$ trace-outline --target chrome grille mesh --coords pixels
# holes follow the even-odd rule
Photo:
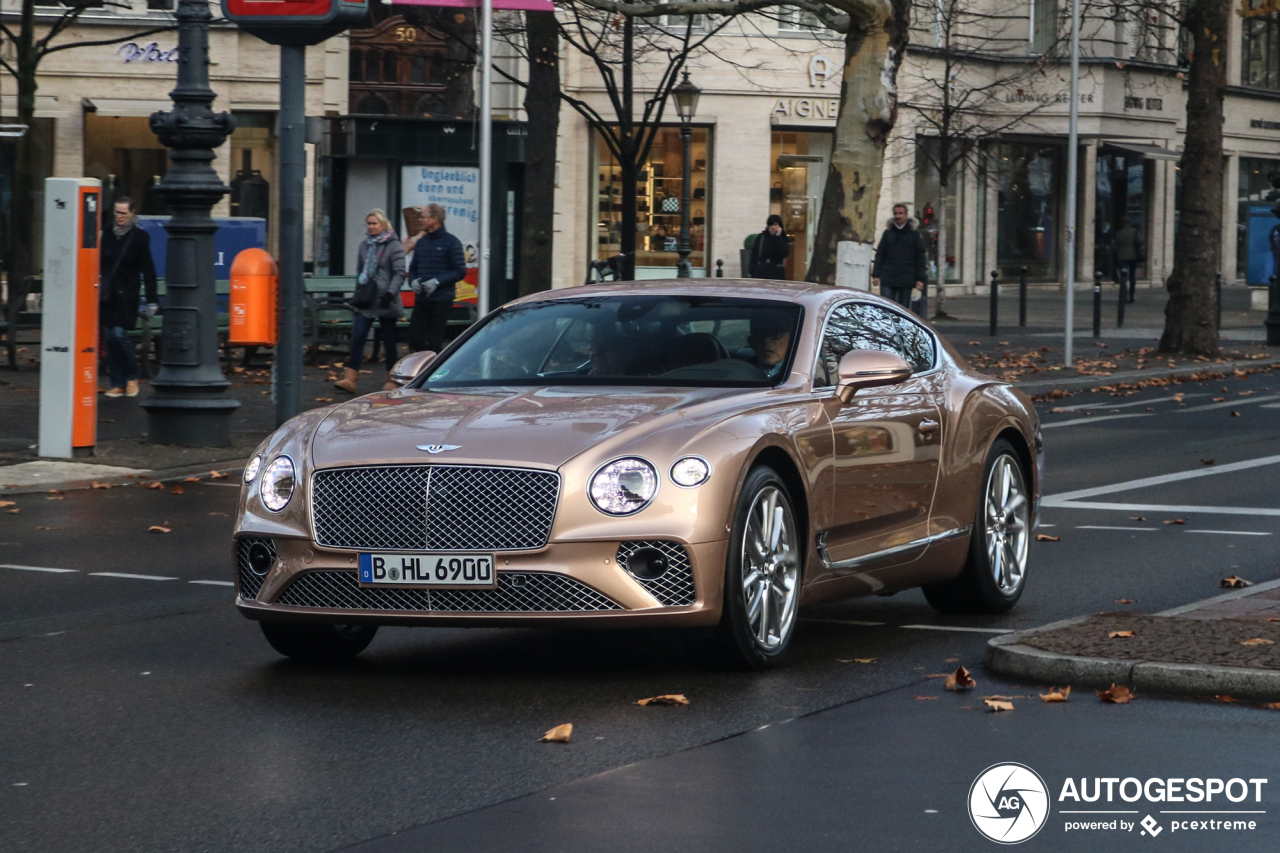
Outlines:
[[[664,606],[689,606],[696,602],[696,591],[691,562],[685,549],[676,543],[658,540],[648,541],[625,541],[620,544],[616,558],[618,565],[628,572],[627,559],[641,549],[653,548],[665,555],[668,562],[668,568],[659,578],[650,579],[632,576]]]
[[[497,589],[419,589],[360,587],[357,572],[318,570],[298,575],[274,603],[287,606],[379,611],[521,613],[607,611],[622,610],[621,606],[577,580],[563,575],[543,573],[499,573]]]
[[[559,476],[552,472],[524,469],[475,466],[408,465],[329,469],[316,472],[312,481],[312,510],[317,544],[330,547],[378,550],[520,550],[543,547],[549,537],[559,490]]]
[[[265,576],[259,575],[251,569],[248,557],[250,548],[257,543],[265,545],[271,554],[273,562],[277,555],[273,539],[249,536],[240,538],[236,543],[237,573],[240,596],[246,600],[252,600],[256,598]]]

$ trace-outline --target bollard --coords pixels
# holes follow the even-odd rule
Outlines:
[[[1027,324],[1027,301],[1028,297],[1027,280],[1028,267],[1022,266],[1020,270],[1019,287],[1019,326],[1024,328]]]
[[[1136,262],[1129,265],[1128,300],[1131,304],[1135,302],[1136,294]]]
[[[997,335],[998,323],[998,270],[992,270],[990,274],[991,278],[990,303],[989,335],[993,337]]]
[[[1128,289],[1127,284],[1124,280],[1120,280],[1118,288],[1118,300],[1117,329],[1123,328],[1125,319],[1125,308],[1127,300],[1127,291]]]
[[[1216,327],[1220,336],[1221,331],[1222,317],[1222,272],[1218,271],[1215,281],[1216,311]]]
[[[920,293],[920,298],[914,302],[919,306],[918,314],[921,318],[927,320],[928,314],[927,306],[928,304],[928,293],[929,283],[927,277],[922,282],[923,287]]]
[[[716,264],[716,268],[715,277],[720,278],[724,276],[723,269],[724,261],[721,259],[717,259]]]
[[[1270,278],[1268,315],[1265,321],[1267,329],[1267,345],[1280,344],[1280,289],[1277,278],[1274,274]]]
[[[1098,339],[1101,335],[1101,299],[1102,279],[1103,275],[1100,270],[1095,270],[1094,276],[1095,280],[1093,300],[1093,338]]]

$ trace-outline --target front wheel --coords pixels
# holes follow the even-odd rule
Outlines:
[[[1021,597],[1025,584],[1030,533],[1030,499],[1021,463],[1011,444],[1000,438],[992,446],[984,472],[983,485],[971,535],[969,555],[962,573],[953,580],[923,587],[926,600],[941,613],[981,613],[996,614],[1008,612]]]
[[[343,625],[339,624],[324,625],[264,621],[259,623],[264,636],[273,648],[282,655],[299,660],[311,662],[329,662],[348,659],[360,654],[372,641],[377,631],[377,626],[352,624]]]
[[[732,664],[751,669],[763,669],[777,664],[788,649],[795,630],[802,572],[803,548],[787,488],[775,471],[766,467],[757,467],[750,472],[740,494],[731,531],[726,567],[723,611],[717,633],[720,647]]]

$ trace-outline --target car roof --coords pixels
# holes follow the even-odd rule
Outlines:
[[[835,301],[858,298],[887,305],[897,304],[862,290],[804,282],[757,279],[700,278],[696,279],[664,279],[612,282],[567,287],[533,294],[513,301],[510,305],[570,298],[581,298],[589,296],[630,296],[639,293],[658,295],[721,296],[728,297],[781,300],[799,303],[811,308],[817,308]]]

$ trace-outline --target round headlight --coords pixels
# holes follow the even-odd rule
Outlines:
[[[706,481],[710,473],[709,464],[701,458],[690,456],[679,460],[671,467],[670,476],[673,482],[682,487],[695,487]]]
[[[251,483],[257,476],[261,468],[262,462],[262,455],[255,455],[246,466],[243,472],[243,482],[247,484]]]
[[[653,466],[643,459],[635,458],[624,458],[609,463],[598,470],[591,480],[589,490],[592,503],[603,512],[613,515],[625,515],[634,513],[644,508],[656,495],[658,487],[658,476]]]
[[[277,456],[265,469],[260,488],[261,498],[265,506],[274,513],[284,509],[290,500],[294,491],[296,482],[294,464],[288,456]]]

